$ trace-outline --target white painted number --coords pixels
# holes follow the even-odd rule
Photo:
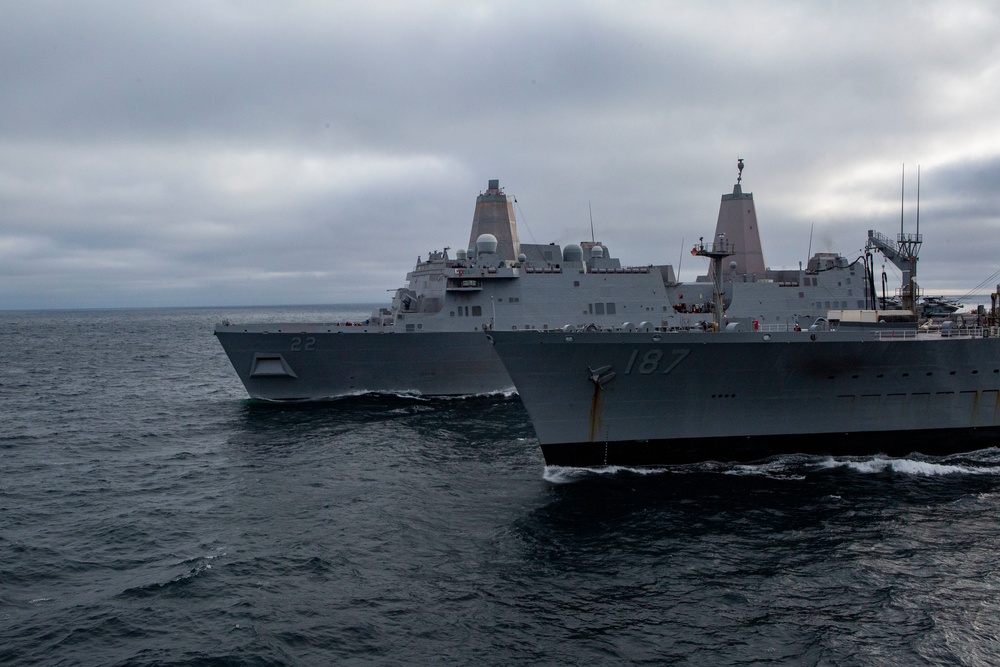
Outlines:
[[[639,362],[637,370],[641,374],[651,374],[657,372],[663,359],[663,351],[659,349],[651,349],[644,354]],[[690,352],[690,350],[672,350],[671,355],[675,358],[659,373],[667,374],[677,366]],[[631,354],[624,373],[628,376],[636,365],[640,350],[634,349]]]
[[[651,374],[655,372],[663,355],[662,351],[658,349],[654,349],[646,352],[641,363],[640,364],[638,370],[640,374]]]
[[[291,351],[295,352],[302,351],[313,351],[315,344],[315,337],[306,337],[304,340],[300,337],[294,337],[291,342]]]

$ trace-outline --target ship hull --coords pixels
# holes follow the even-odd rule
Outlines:
[[[548,464],[575,466],[647,466],[711,460],[750,461],[791,453],[822,455],[944,453],[981,449],[1000,441],[1000,339],[979,337],[949,338],[922,336],[876,339],[871,331],[852,332],[673,334],[592,333],[550,334],[498,332],[489,334],[525,405]]]
[[[319,400],[364,393],[385,393],[431,395],[468,395],[513,391],[512,382],[482,332],[388,333],[325,331],[321,325],[287,324],[218,325],[215,333],[251,398],[270,401],[296,401]]]
[[[709,461],[738,462],[755,462],[782,455],[839,456],[881,455],[891,457],[903,457],[916,453],[931,456],[947,455],[997,446],[1000,441],[1000,427],[981,428],[831,433],[812,433],[775,436],[743,436],[592,443],[588,442],[553,444],[540,446],[546,465],[587,468],[612,466],[623,467],[641,467],[688,464]]]

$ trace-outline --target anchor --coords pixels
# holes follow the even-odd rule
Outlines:
[[[603,389],[604,385],[611,381],[618,374],[612,370],[613,366],[611,365],[606,365],[595,369],[588,367],[588,370],[590,374],[589,379],[592,382],[598,387]]]

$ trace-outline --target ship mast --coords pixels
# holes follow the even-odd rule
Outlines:
[[[699,243],[692,249],[691,254],[695,256],[703,256],[711,259],[711,273],[713,284],[713,320],[715,332],[720,330],[724,307],[723,259],[737,253],[734,246],[729,240],[724,232],[718,231],[722,227],[723,213],[720,209],[720,222],[717,226],[717,235],[714,242],[710,244],[706,244],[703,237],[699,238]],[[738,174],[737,183],[734,189],[734,197],[738,194],[742,196],[740,187],[744,165],[744,158],[738,158]],[[726,199],[724,195],[723,199],[724,203]]]
[[[712,244],[706,244],[701,236],[699,244],[692,249],[692,255],[709,257],[712,261],[713,299],[714,306],[713,319],[715,331],[719,331],[721,327],[721,321],[724,305],[723,270],[722,260],[726,257],[732,256],[735,252],[731,243],[721,233]]]

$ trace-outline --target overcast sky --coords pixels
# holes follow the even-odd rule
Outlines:
[[[870,227],[893,236],[899,231],[901,168],[906,163],[906,231],[915,231],[917,164],[920,168],[921,283],[927,293],[964,294],[1000,269],[1000,6],[995,0],[927,2],[563,2],[198,0],[187,2],[9,0],[0,13],[0,309],[381,302],[427,250],[466,245],[476,197],[494,177],[514,196],[522,241],[569,243],[590,238],[589,203],[598,237],[626,264],[676,263],[699,237],[713,233],[721,194],[732,191],[738,155],[746,159],[743,188],[754,193],[766,260],[772,268],[794,268],[811,251],[838,251],[853,259],[861,253]],[[687,256],[681,268],[684,280],[705,272],[704,262]]]

